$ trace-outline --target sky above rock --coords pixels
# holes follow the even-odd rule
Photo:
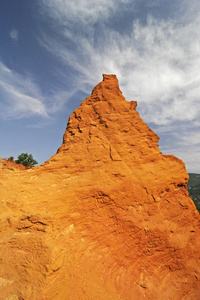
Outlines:
[[[52,156],[62,143],[62,139],[69,116],[91,92],[92,88],[101,81],[103,73],[116,74],[119,80],[121,90],[128,101],[133,100],[139,101],[137,109],[143,119],[160,137],[160,149],[165,154],[172,154],[180,158],[185,162],[188,172],[200,172],[200,30],[200,4],[199,0],[186,1],[182,0],[171,1],[167,0],[95,0],[37,0],[33,1],[21,0],[0,0],[0,7],[0,157],[5,158],[11,156],[17,157],[22,152],[32,153],[35,159],[41,164]]]

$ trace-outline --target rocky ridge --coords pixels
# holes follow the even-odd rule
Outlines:
[[[11,159],[0,159],[0,169],[5,169],[14,170],[12,171],[17,170],[24,170],[27,168],[21,164],[19,164],[15,163],[15,161]]]
[[[63,143],[56,154],[42,165],[25,171],[17,171],[1,170],[0,175],[1,207],[0,214],[1,220],[0,225],[1,235],[0,258],[1,263],[0,278],[0,299],[106,299],[199,299],[200,285],[200,218],[192,200],[188,196],[187,187],[188,175],[183,162],[172,155],[163,155],[158,146],[159,138],[141,119],[136,109],[137,103],[126,101],[119,88],[118,81],[115,75],[104,75],[103,80],[93,89],[92,93],[74,112],[69,119],[63,139]]]

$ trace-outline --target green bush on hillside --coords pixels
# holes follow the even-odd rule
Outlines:
[[[15,163],[24,165],[24,166],[28,167],[28,166],[32,167],[37,164],[39,163],[33,158],[32,154],[25,153],[21,153],[20,156],[19,154],[17,160],[15,160]]]

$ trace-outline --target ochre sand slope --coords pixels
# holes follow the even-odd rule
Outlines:
[[[188,176],[183,162],[172,155],[163,155],[158,147],[158,137],[141,119],[136,110],[136,101],[127,102],[121,93],[116,75],[104,75],[103,81],[94,88],[92,93],[70,117],[62,144],[57,153],[43,165],[27,170],[0,170],[0,264],[0,299],[13,299],[48,300],[54,299],[85,300],[150,299],[154,300],[177,299],[200,299],[200,220],[199,215],[186,189]]]

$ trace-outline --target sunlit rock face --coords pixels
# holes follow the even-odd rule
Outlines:
[[[15,163],[14,158],[10,157],[12,158],[6,159],[0,159],[0,170],[2,169],[17,170],[24,170],[27,168],[21,164],[19,164]]]
[[[200,220],[199,215],[186,189],[188,177],[184,163],[173,155],[162,155],[158,145],[159,138],[141,119],[136,109],[136,101],[127,102],[120,90],[116,75],[103,75],[103,80],[93,89],[92,93],[70,117],[63,139],[63,143],[56,154],[41,166],[26,170],[0,170],[0,193],[1,197],[0,224],[1,235],[0,252],[0,299],[68,299],[73,300],[80,299],[103,300],[124,299],[200,299]]]

